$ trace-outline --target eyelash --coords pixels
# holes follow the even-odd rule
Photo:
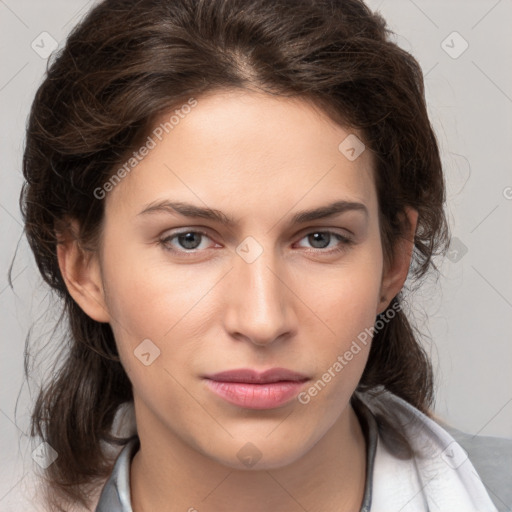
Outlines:
[[[350,238],[334,231],[326,230],[314,230],[304,235],[300,240],[304,239],[313,234],[328,234],[332,235],[339,240],[340,244],[336,248],[328,250],[324,249],[311,249],[307,252],[317,252],[331,255],[340,253],[346,250],[348,246],[353,245],[354,241]],[[182,250],[178,250],[171,248],[170,241],[182,235],[190,233],[199,234],[208,238],[210,238],[208,234],[204,231],[198,230],[184,230],[165,237],[159,240],[158,243],[167,251],[184,255],[191,256],[202,250],[200,249]]]

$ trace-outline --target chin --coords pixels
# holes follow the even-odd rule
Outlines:
[[[295,462],[299,459],[307,452],[303,439],[299,439],[295,442],[291,442],[285,443],[283,437],[276,436],[273,440],[263,437],[255,438],[252,442],[249,438],[231,440],[228,446],[223,446],[222,453],[211,453],[211,445],[208,452],[203,452],[206,456],[231,469],[238,470],[258,471],[278,469],[283,468]]]

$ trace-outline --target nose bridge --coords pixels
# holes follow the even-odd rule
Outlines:
[[[247,237],[236,249],[237,253],[231,283],[233,300],[229,302],[232,309],[230,330],[251,339],[254,343],[263,344],[269,343],[282,334],[289,328],[289,305],[286,301],[290,299],[280,270],[282,266],[275,256],[275,251],[269,245],[264,248],[263,243],[252,237]]]
[[[265,309],[270,309],[271,306],[276,306],[270,302],[280,299],[282,285],[275,272],[275,258],[270,249],[263,253],[254,261],[250,263],[244,261],[239,263],[241,268],[240,272],[247,281],[247,288],[255,299],[258,306],[266,306]]]

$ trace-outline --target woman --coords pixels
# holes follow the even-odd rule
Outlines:
[[[403,290],[406,277],[419,282],[446,247],[445,188],[437,143],[427,115],[421,70],[413,57],[389,41],[385,22],[358,0],[339,1],[233,0],[108,0],[98,4],[73,31],[36,94],[27,130],[22,201],[27,235],[43,278],[62,298],[69,325],[69,349],[64,364],[39,395],[32,418],[33,434],[41,437],[55,454],[46,470],[48,507],[65,511],[75,504],[97,511],[219,511],[236,507],[245,511],[496,510],[464,450],[432,419],[433,383],[431,366],[406,315]],[[132,427],[122,412],[135,412]]]

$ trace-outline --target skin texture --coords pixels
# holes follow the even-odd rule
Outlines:
[[[133,511],[215,511],[235,508],[246,511],[355,511],[361,506],[365,482],[365,441],[356,415],[349,402],[366,365],[369,343],[307,405],[294,400],[276,409],[252,410],[230,404],[207,389],[203,375],[231,369],[284,367],[308,375],[307,390],[350,346],[360,332],[369,327],[404,285],[410,262],[412,239],[397,242],[396,258],[388,268],[384,266],[373,172],[373,156],[368,149],[352,162],[337,147],[353,130],[342,128],[304,100],[279,98],[247,90],[218,92],[198,98],[198,105],[107,195],[101,247],[97,253],[83,254],[68,234],[58,249],[59,263],[71,295],[89,316],[112,326],[122,363],[133,385],[136,418],[141,447],[130,466]],[[167,211],[139,214],[150,204],[163,200],[183,201],[220,210],[237,221],[231,228],[204,218],[187,218]],[[351,210],[334,217],[293,225],[289,221],[297,211],[320,207],[339,200],[363,203],[368,212]],[[145,338],[159,348],[161,354],[147,367],[133,353]],[[263,252],[250,264],[235,251],[247,237],[252,237]],[[236,455],[249,441],[261,458],[249,469]],[[205,232],[189,239],[190,250],[183,239],[169,237],[179,231]],[[316,241],[312,234],[328,231],[351,238],[352,245],[327,234]],[[416,212],[407,212],[415,229]]]

